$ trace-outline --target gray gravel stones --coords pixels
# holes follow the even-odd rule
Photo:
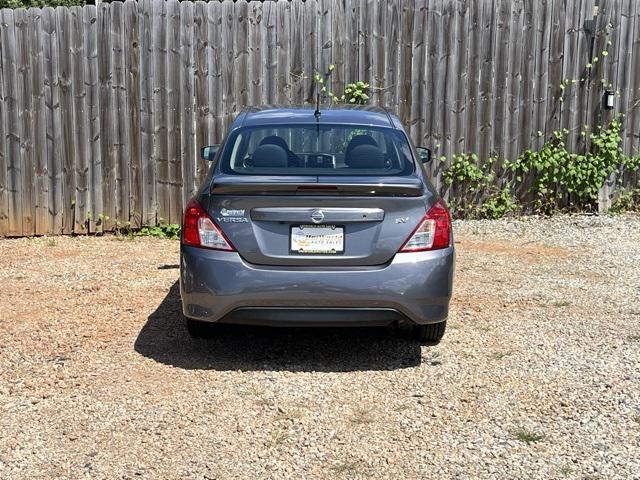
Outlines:
[[[456,222],[457,274],[449,329],[440,345],[423,347],[383,330],[274,330],[237,328],[214,340],[190,340],[179,318],[178,242],[149,239],[121,240],[112,237],[0,240],[0,478],[528,478],[640,478],[640,219],[636,217],[561,216],[549,219],[537,218]]]

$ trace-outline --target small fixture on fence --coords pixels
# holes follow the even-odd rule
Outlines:
[[[604,93],[604,107],[609,110],[614,108],[615,104],[615,92],[611,90],[606,90]]]

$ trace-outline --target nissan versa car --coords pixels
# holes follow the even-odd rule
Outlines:
[[[180,286],[183,310],[191,336],[209,335],[219,323],[278,326],[404,326],[421,342],[438,342],[444,334],[452,288],[454,265],[454,246],[449,211],[428,180],[424,163],[429,161],[430,150],[413,147],[398,118],[382,108],[368,107],[348,107],[250,108],[239,114],[221,145],[202,148],[202,157],[213,162],[204,184],[186,207],[182,226]]]

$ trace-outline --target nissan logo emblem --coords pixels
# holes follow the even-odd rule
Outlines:
[[[311,220],[316,224],[322,223],[324,219],[325,215],[324,214],[321,210],[316,210],[312,212],[311,216]]]

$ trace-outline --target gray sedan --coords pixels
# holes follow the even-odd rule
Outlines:
[[[455,252],[449,211],[429,182],[424,164],[429,161],[430,150],[414,147],[396,116],[376,107],[326,108],[319,112],[310,107],[264,108],[245,109],[236,119],[222,145],[202,148],[202,157],[213,162],[209,174],[185,211],[182,231],[180,289],[188,330],[194,337],[212,333],[216,325],[227,323],[278,326],[369,326],[408,325],[418,341],[438,342],[444,334],[452,290]]]

